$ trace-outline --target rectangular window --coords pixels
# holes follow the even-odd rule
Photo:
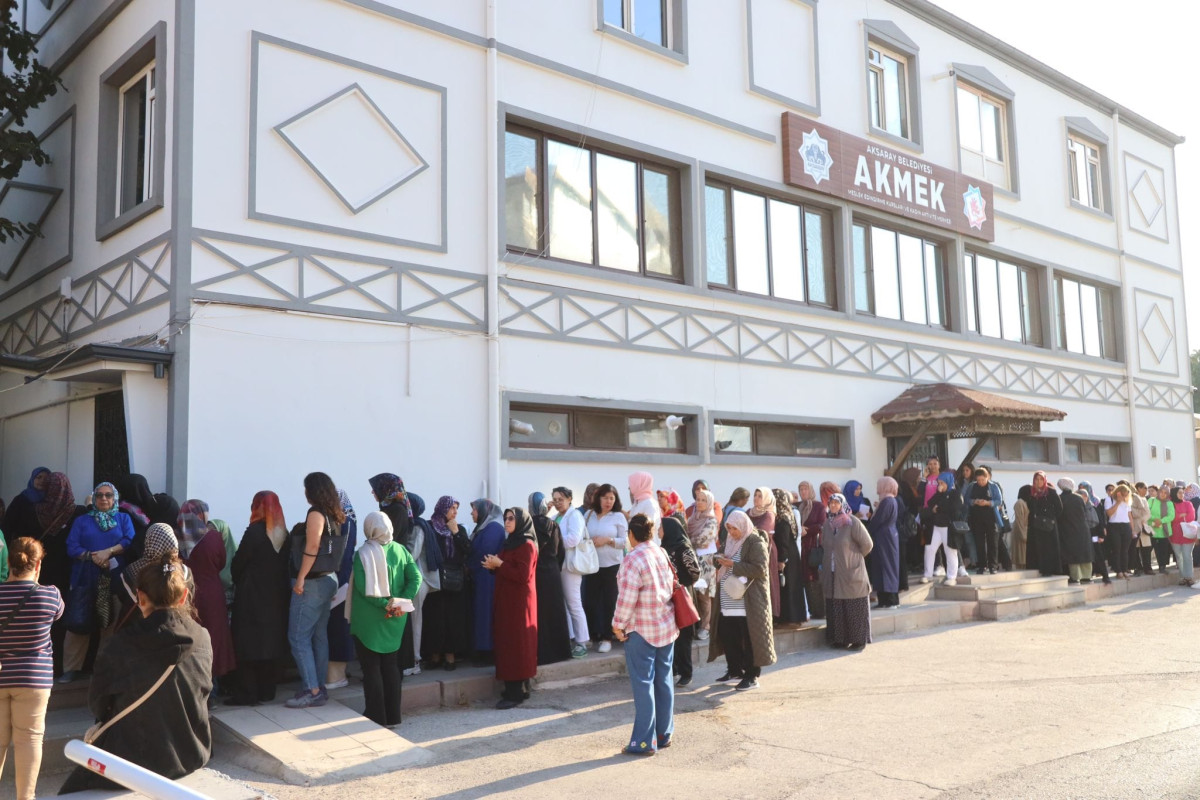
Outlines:
[[[1054,439],[1032,436],[998,436],[990,439],[977,454],[977,463],[981,461],[1022,462],[1052,464],[1056,462],[1056,443]]]
[[[707,276],[709,284],[745,292],[829,307],[834,307],[834,277],[832,215],[828,212],[722,185],[708,184],[705,189],[706,205]]]
[[[853,236],[856,297],[855,306],[858,311],[876,316],[938,327],[946,327],[944,258],[941,244],[915,236],[864,223],[855,223]]]
[[[666,414],[652,414],[603,409],[525,405],[513,403],[510,409],[512,423],[509,435],[509,446],[520,448],[565,449],[677,453],[687,452],[687,425],[671,429],[666,422]],[[518,423],[526,423],[531,429]]]
[[[672,3],[668,0],[603,0],[603,17],[605,23],[621,29],[637,37],[664,48],[673,47],[670,38],[670,16],[672,12]]]
[[[1117,359],[1117,335],[1113,290],[1108,287],[1102,287],[1059,276],[1055,278],[1056,288],[1056,305],[1059,347],[1071,352],[1113,360]]]
[[[150,198],[154,193],[153,176],[154,124],[156,97],[156,67],[152,61],[120,89],[118,120],[118,167],[117,208],[119,213],[126,212]]]
[[[967,329],[984,336],[1035,345],[1042,345],[1038,288],[1040,284],[1037,273],[1034,269],[1001,261],[982,254],[967,253],[964,258],[965,289],[967,300]]]
[[[980,91],[971,86],[960,83],[957,88],[958,129],[961,167],[964,173],[985,180],[1005,189],[1010,188],[1008,146],[1007,102]]]
[[[505,219],[506,243],[509,250],[629,272],[682,280],[683,271],[679,174],[675,170],[634,157],[573,144],[525,129],[508,127],[505,138]]]
[[[713,424],[713,439],[715,451],[720,454],[730,454],[837,459],[843,457],[843,442],[849,431],[843,428],[792,424],[748,422],[723,420],[715,420]]]
[[[1082,439],[1066,439],[1065,443],[1065,459],[1068,464],[1114,466],[1124,466],[1128,464],[1128,452],[1129,448],[1127,443],[1106,441],[1094,441]]]
[[[1103,179],[1102,147],[1071,132],[1067,139],[1070,193],[1073,201],[1103,212],[1107,212]]]
[[[873,127],[902,138],[910,138],[908,90],[908,60],[904,57],[873,44],[868,49],[868,76],[870,121]]]

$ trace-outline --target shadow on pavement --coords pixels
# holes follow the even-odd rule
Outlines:
[[[488,797],[498,793],[525,789],[540,783],[564,777],[575,776],[595,768],[640,760],[644,760],[615,753],[612,756],[551,767],[506,778],[465,790],[460,790],[428,799],[429,800],[447,800],[451,798],[467,798],[471,799]]]

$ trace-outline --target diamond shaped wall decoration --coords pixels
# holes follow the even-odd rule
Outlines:
[[[412,146],[397,127],[356,82],[297,114],[274,129],[321,180],[354,215],[359,213],[428,168],[428,163]]]
[[[1139,213],[1142,217],[1146,227],[1151,227],[1163,208],[1163,202],[1147,171],[1143,170],[1131,190],[1130,194]]]
[[[1174,339],[1174,335],[1171,327],[1162,311],[1161,306],[1155,303],[1142,324],[1140,331],[1141,335],[1158,363],[1162,364]]]

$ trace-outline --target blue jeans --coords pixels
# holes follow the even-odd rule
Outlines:
[[[324,685],[329,661],[327,627],[332,599],[339,587],[335,573],[321,577],[305,579],[303,595],[292,594],[289,611],[288,638],[293,657],[297,665],[304,689],[310,692]]]
[[[629,634],[624,646],[627,670],[630,678],[635,707],[635,720],[629,750],[653,750],[673,733],[673,716],[674,688],[672,680],[673,642],[658,648],[650,644],[639,634],[635,632]]]
[[[1180,544],[1172,543],[1172,547],[1176,560],[1179,564],[1181,576],[1181,580],[1194,580],[1194,571],[1192,555],[1196,543],[1192,541],[1186,544]]]

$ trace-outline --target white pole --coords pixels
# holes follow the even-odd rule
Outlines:
[[[212,800],[208,796],[195,791],[180,784],[80,740],[70,740],[63,749],[67,758],[93,772],[154,800]]]

